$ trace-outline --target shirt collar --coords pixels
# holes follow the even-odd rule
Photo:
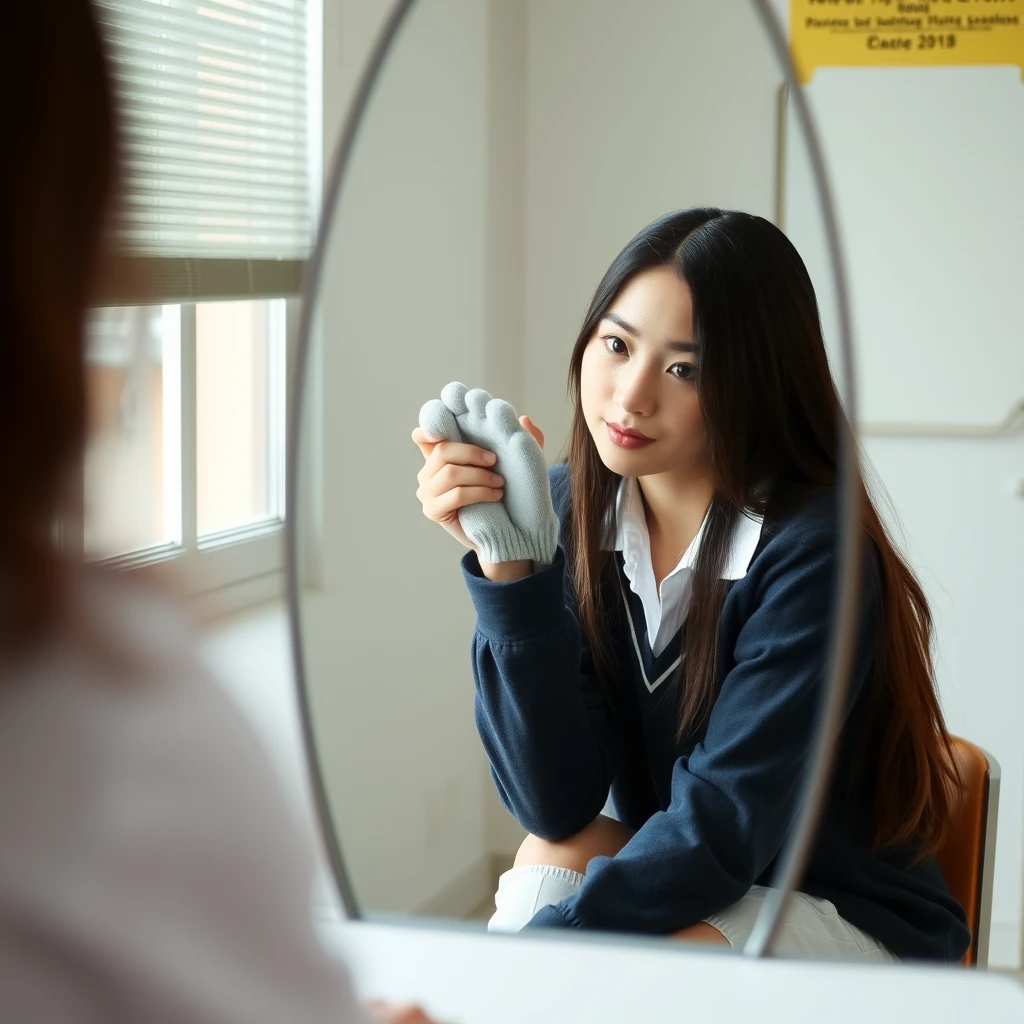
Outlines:
[[[641,558],[651,561],[650,544],[640,488],[636,478],[622,477],[616,496],[614,550],[622,552],[627,565],[633,564],[634,569]],[[734,526],[721,576],[724,580],[736,580],[744,577],[760,539],[764,517],[749,515],[741,511]],[[670,576],[695,565],[707,522],[706,518]]]

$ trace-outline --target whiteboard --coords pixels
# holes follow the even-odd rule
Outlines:
[[[1024,85],[1017,67],[957,67],[949,68],[820,68],[804,91],[817,121],[834,194],[851,292],[861,423],[984,425],[998,422],[1024,395]],[[781,224],[806,261],[818,294],[827,343],[836,368],[837,309],[821,218],[806,150],[790,103],[785,132]]]

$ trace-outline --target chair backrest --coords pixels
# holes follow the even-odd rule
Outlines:
[[[964,786],[961,799],[955,811],[953,827],[938,853],[937,858],[951,895],[963,906],[971,931],[971,945],[963,960],[968,965],[987,966],[989,933],[991,916],[991,897],[998,798],[999,764],[981,748],[959,737],[952,737],[954,755],[960,770]]]

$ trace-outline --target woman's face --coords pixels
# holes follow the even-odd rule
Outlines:
[[[629,478],[671,473],[683,479],[707,476],[707,437],[697,394],[691,294],[687,285],[671,267],[659,267],[638,273],[620,290],[591,337],[584,352],[581,371],[581,400],[584,417],[604,465],[614,473]]]

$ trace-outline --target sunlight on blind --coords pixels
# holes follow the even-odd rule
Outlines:
[[[148,255],[198,258],[301,259],[307,255],[311,236],[307,141],[306,0],[98,0],[98,11],[107,31],[121,111],[125,148],[125,220],[121,236],[127,251]]]

